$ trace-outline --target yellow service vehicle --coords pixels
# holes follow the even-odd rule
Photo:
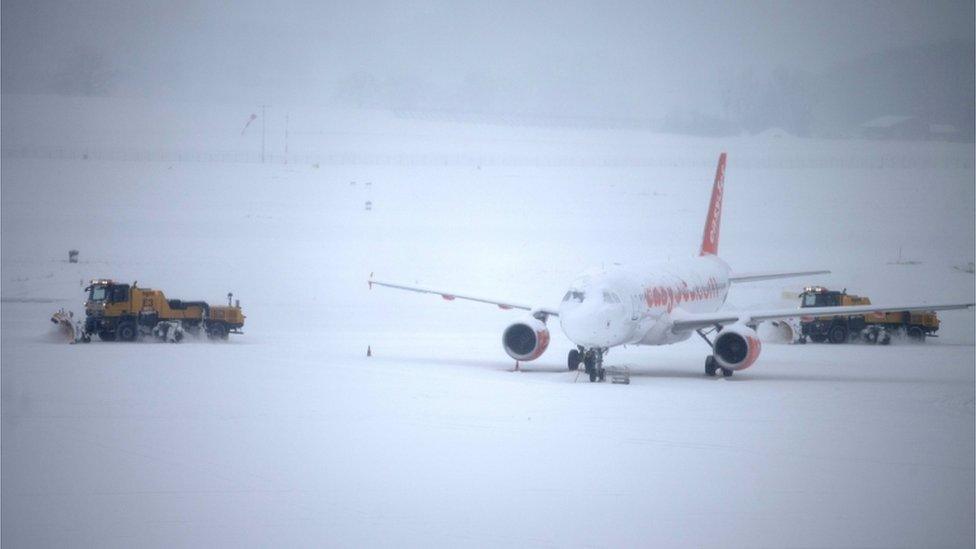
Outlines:
[[[93,280],[86,289],[88,296],[85,307],[84,341],[96,333],[102,341],[135,341],[146,334],[175,343],[182,339],[184,331],[194,334],[204,333],[211,339],[226,340],[229,333],[240,333],[245,318],[238,302],[232,305],[232,294],[228,294],[228,306],[215,306],[202,301],[167,300],[162,291],[139,287],[134,283],[130,285],[104,279]]]
[[[806,343],[807,339],[819,343],[827,341],[831,343],[843,343],[853,339],[860,339],[868,343],[889,344],[892,335],[905,336],[916,342],[924,342],[926,337],[935,337],[941,323],[934,311],[904,312],[881,312],[858,315],[830,317],[817,317],[807,316],[801,317],[801,328],[800,343]],[[801,308],[816,307],[870,305],[870,298],[849,294],[845,291],[832,291],[820,286],[806,287],[800,295]]]

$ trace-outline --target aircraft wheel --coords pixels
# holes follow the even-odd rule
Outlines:
[[[876,344],[878,341],[878,334],[875,330],[870,330],[864,333],[864,338],[865,342],[869,344]]]
[[[724,368],[720,368],[723,377],[730,377],[732,376],[734,372],[732,369],[726,368],[722,367]]]
[[[574,349],[569,351],[568,358],[568,368],[570,371],[574,371],[578,370],[581,361],[580,358],[580,354],[578,350]]]
[[[827,339],[826,335],[820,334],[815,334],[810,336],[810,338],[813,342],[817,343],[821,343],[825,342]]]
[[[835,325],[828,331],[828,336],[830,343],[837,344],[844,343],[848,340],[848,336],[847,329],[842,325]]]
[[[589,380],[591,383],[596,381],[597,379],[597,374],[594,368],[589,371]]]
[[[710,355],[706,357],[705,364],[705,370],[706,376],[712,377],[716,376],[717,368],[716,362],[714,356]]]

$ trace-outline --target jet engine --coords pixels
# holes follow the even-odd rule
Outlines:
[[[719,366],[732,370],[742,370],[752,365],[759,356],[761,349],[761,342],[755,330],[743,324],[735,324],[724,327],[714,341],[713,346],[714,357]]]
[[[550,333],[544,321],[532,318],[514,323],[505,329],[503,336],[503,345],[506,352],[513,359],[521,361],[530,361],[539,358],[547,348],[550,340]]]

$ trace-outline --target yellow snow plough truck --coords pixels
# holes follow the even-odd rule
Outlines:
[[[204,335],[213,340],[226,340],[229,333],[240,333],[245,318],[240,307],[240,303],[232,304],[232,294],[228,294],[228,306],[211,305],[202,301],[167,300],[162,291],[139,287],[134,283],[130,285],[108,280],[93,280],[86,289],[88,296],[85,305],[86,318],[78,340],[88,342],[94,333],[103,341],[134,341],[144,337],[154,337],[163,341],[180,342],[185,334]]]
[[[900,312],[881,312],[859,315],[828,317],[819,317],[805,316],[801,317],[799,343],[806,343],[808,339],[816,343],[828,342],[833,343],[843,343],[854,340],[860,340],[866,343],[888,345],[891,341],[892,336],[905,337],[914,342],[923,343],[927,337],[935,337],[941,323],[935,311],[902,311]],[[800,295],[801,308],[818,307],[870,305],[870,298],[847,294],[846,289],[842,291],[832,291],[820,286],[806,287]]]

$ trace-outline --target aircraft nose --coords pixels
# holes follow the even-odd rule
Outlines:
[[[609,347],[617,344],[618,333],[621,329],[620,320],[611,307],[599,306],[588,306],[584,304],[577,304],[573,306],[565,306],[560,308],[560,322],[564,333],[573,343],[586,347]]]

